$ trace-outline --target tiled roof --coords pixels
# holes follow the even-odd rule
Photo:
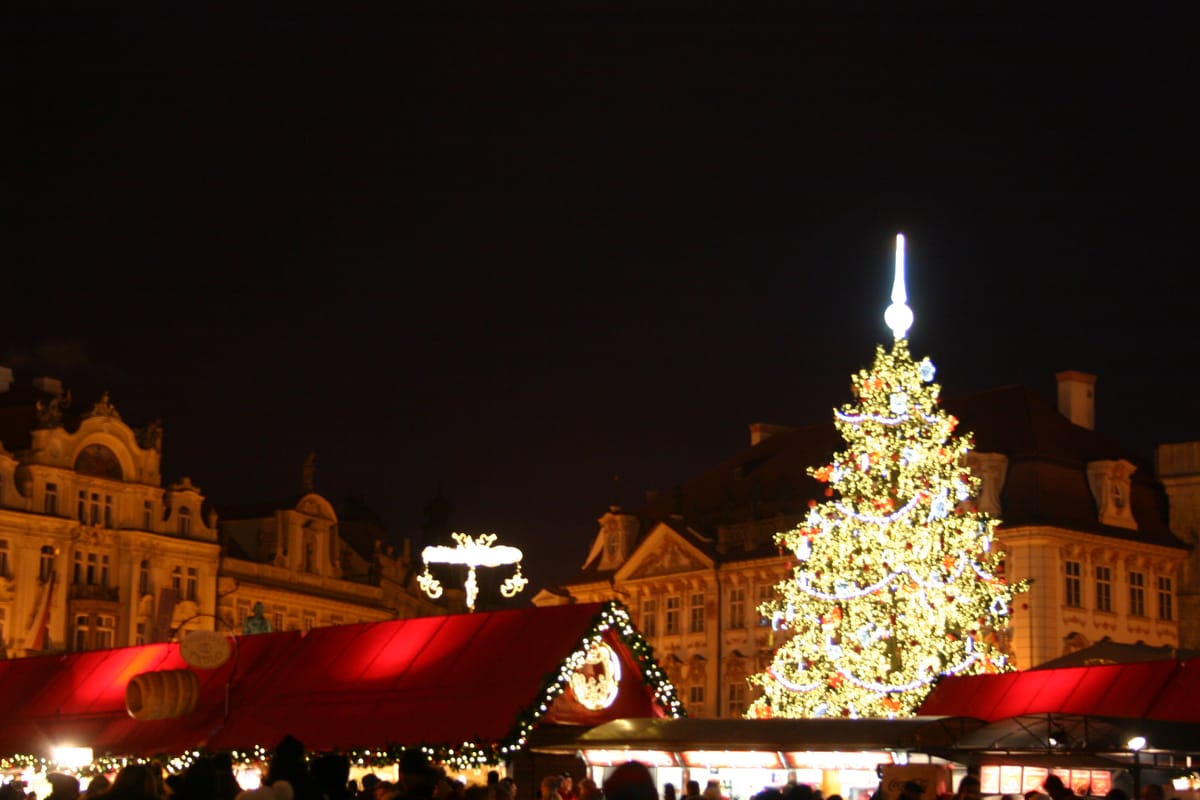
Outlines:
[[[959,418],[958,434],[971,433],[978,453],[1001,453],[1010,459],[1002,495],[1001,529],[1022,526],[1048,526],[1173,547],[1186,547],[1167,527],[1165,494],[1149,466],[1130,450],[1099,432],[1074,425],[1047,399],[1027,387],[1014,385],[944,400],[945,409]],[[833,453],[846,445],[831,422],[786,430],[750,446],[629,512],[639,516],[642,538],[661,521],[681,531],[694,530],[693,542],[720,561],[767,557],[778,552],[770,537],[756,537],[751,548],[724,549],[718,543],[719,528],[758,520],[768,527],[773,520],[796,519],[806,511],[810,500],[824,501],[824,485],[807,476],[807,467],[825,464]],[[1087,478],[1087,465],[1090,461],[1123,459],[1136,465],[1131,487],[1131,504],[1139,529],[1135,531],[1101,524]],[[598,580],[609,574],[590,568],[578,580]]]

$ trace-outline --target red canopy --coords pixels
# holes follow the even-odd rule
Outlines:
[[[1055,713],[1089,716],[1200,723],[1200,657],[1184,660],[1145,661],[1121,664],[1014,672],[993,675],[951,676],[942,679],[921,705],[917,714],[928,716],[945,715],[971,716],[991,722],[1026,715]]]
[[[56,744],[90,746],[99,754],[152,756],[202,748],[221,750],[273,746],[287,733],[314,751],[426,745],[456,752],[514,744],[538,724],[593,726],[617,717],[661,717],[673,712],[673,690],[619,604],[595,603],[412,619],[237,637],[233,657],[215,670],[192,669],[185,663],[175,643],[0,661],[0,754],[46,754]],[[137,722],[126,712],[125,689],[131,678],[147,671],[190,669],[200,681],[197,709],[182,718]],[[583,652],[596,634],[616,652],[622,669],[618,696],[611,705],[599,711],[588,710],[564,687],[572,669],[566,664]]]

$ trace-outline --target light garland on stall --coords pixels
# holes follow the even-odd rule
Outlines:
[[[777,585],[777,597],[758,608],[786,638],[767,669],[750,678],[763,691],[746,715],[754,717],[889,717],[913,714],[935,681],[943,675],[1006,671],[1011,668],[998,635],[1007,626],[1013,595],[1027,589],[1027,582],[1008,583],[1002,573],[1004,554],[995,545],[996,520],[974,507],[979,481],[964,464],[972,445],[970,435],[953,435],[959,421],[941,409],[934,365],[929,359],[913,360],[905,337],[912,320],[903,285],[903,238],[898,236],[896,281],[887,318],[895,339],[890,351],[879,345],[873,366],[851,377],[855,401],[834,412],[834,423],[847,446],[826,465],[808,469],[809,475],[826,486],[824,503],[811,502],[808,517],[796,528],[775,535],[782,551],[794,555],[793,576]]]

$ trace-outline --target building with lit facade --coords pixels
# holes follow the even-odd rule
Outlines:
[[[1012,580],[1031,578],[1030,590],[1018,596],[1002,644],[1016,668],[1026,669],[1103,640],[1161,646],[1196,646],[1197,578],[1193,545],[1200,522],[1200,444],[1163,446],[1159,451],[1159,477],[1128,450],[1094,429],[1094,376],[1076,372],[1059,372],[1057,405],[1027,387],[1009,386],[943,402],[975,440],[967,462],[982,484],[970,502],[1002,521],[996,532],[1006,555],[1005,572]],[[794,556],[775,544],[774,533],[794,527],[808,514],[810,502],[823,500],[825,487],[806,473],[845,445],[832,423],[801,428],[753,424],[748,448],[664,494],[650,494],[639,508],[612,507],[598,519],[599,529],[582,569],[564,585],[543,589],[533,600],[540,605],[618,599],[625,603],[679,692],[690,717],[739,717],[754,699],[746,677],[766,669],[780,636],[756,609],[790,576]]]
[[[163,431],[157,422],[138,428],[124,421],[107,394],[93,404],[76,408],[58,380],[40,377],[25,385],[14,381],[11,368],[0,368],[0,655],[11,657],[135,645],[170,640],[186,629],[240,630],[244,612],[262,601],[270,619],[285,629],[445,613],[415,588],[415,574],[407,554],[341,537],[334,507],[310,489],[259,520],[236,514],[220,523],[216,507],[187,476],[166,484],[161,473]],[[383,533],[355,519],[350,526],[360,540]],[[245,547],[246,531],[261,535],[261,545]]]
[[[311,459],[306,463],[299,493],[278,502],[225,509],[218,523],[222,545],[219,590],[219,615],[240,631],[259,602],[273,631],[306,630],[324,626],[443,614],[461,605],[461,592],[447,594],[447,602],[436,603],[419,590],[407,540],[401,553],[384,546],[385,531],[365,508],[343,520],[332,503],[313,490]]]

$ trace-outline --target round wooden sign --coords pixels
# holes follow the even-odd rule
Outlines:
[[[180,641],[180,655],[189,666],[199,669],[214,669],[226,663],[232,654],[232,645],[227,635],[214,631],[197,630],[188,632]]]

